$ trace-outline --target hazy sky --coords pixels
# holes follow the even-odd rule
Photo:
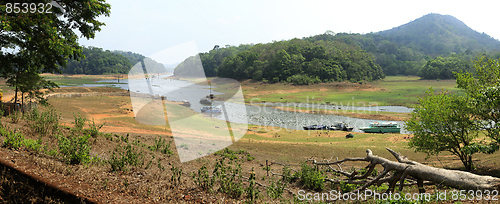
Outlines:
[[[111,6],[111,16],[99,18],[107,24],[92,40],[80,39],[80,43],[87,46],[101,47],[105,49],[130,51],[142,54],[146,56],[158,56],[158,53],[168,53],[173,56],[172,47],[180,44],[189,45],[189,50],[193,50],[193,45],[198,52],[205,52],[211,49],[216,45],[234,45],[254,43],[266,43],[275,40],[287,40],[295,37],[300,38],[323,33],[328,30],[335,32],[370,33],[390,29],[409,22],[430,13],[435,13],[454,16],[476,31],[485,33],[496,39],[500,39],[499,13],[500,1],[440,1],[436,0],[428,1],[369,1],[337,0],[327,1],[311,0],[307,1],[289,0],[280,1],[264,0],[148,0],[106,0]],[[171,64],[183,57],[166,57],[156,60],[166,64]],[[181,52],[176,55],[186,55]]]

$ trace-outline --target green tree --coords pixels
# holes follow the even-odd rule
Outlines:
[[[468,98],[463,96],[449,94],[446,92],[435,94],[431,87],[425,97],[420,99],[418,104],[411,116],[405,123],[407,130],[413,132],[414,136],[410,140],[408,145],[416,151],[427,153],[428,156],[433,155],[438,155],[440,152],[447,151],[459,157],[467,171],[473,170],[472,152],[466,151],[462,147],[467,147],[471,145],[473,140],[477,137],[478,133],[477,128],[474,124],[474,119],[470,117],[470,113],[468,109]]]
[[[99,16],[104,15],[109,16],[110,10],[110,5],[103,0],[58,0],[57,3],[61,7],[53,6],[48,14],[45,9],[53,1],[47,0],[34,0],[29,2],[37,5],[37,12],[24,12],[23,9],[18,12],[13,7],[15,3],[21,6],[27,1],[19,0],[14,0],[0,4],[0,9],[3,13],[0,16],[0,45],[4,52],[0,52],[0,64],[2,64],[2,76],[8,80],[12,81],[11,85],[16,86],[16,91],[25,81],[20,80],[20,74],[26,74],[26,71],[33,72],[29,74],[52,73],[61,73],[61,68],[66,66],[68,58],[73,59],[80,59],[82,47],[78,43],[78,37],[76,30],[84,37],[88,39],[95,37],[95,33],[100,30],[104,23],[97,20]],[[44,8],[44,12],[39,8],[42,4]]]
[[[483,129],[486,135],[491,139],[490,143],[475,143],[470,147],[463,148],[472,153],[478,152],[487,153],[491,153],[498,151],[500,142],[500,59],[490,59],[483,55],[474,60],[475,75],[469,72],[457,73],[457,86],[465,91],[465,95],[470,99],[467,109],[472,112],[472,114],[476,122],[475,124],[478,129]]]

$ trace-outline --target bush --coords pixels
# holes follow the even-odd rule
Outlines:
[[[6,137],[3,144],[4,147],[9,147],[15,149],[17,149],[23,146],[24,142],[24,137],[22,134],[13,132],[11,131],[6,131],[2,126],[1,130],[2,128],[1,134]]]
[[[282,179],[285,183],[289,183],[293,181],[294,179],[294,178],[291,173],[291,169],[289,167],[285,166],[284,166],[282,170]]]
[[[106,124],[104,123],[100,125],[96,125],[94,119],[92,119],[92,124],[89,124],[89,132],[92,137],[95,138],[99,135],[99,130]]]
[[[29,122],[31,129],[43,136],[51,132],[55,132],[58,129],[60,116],[58,115],[57,114],[55,110],[51,109],[47,111],[43,112],[39,112],[38,108],[34,108],[28,113],[27,118],[30,122]]]
[[[87,140],[91,137],[90,135],[78,136],[73,135],[68,137],[63,136],[59,136],[58,140],[60,153],[62,154],[67,163],[74,164],[86,163],[91,160],[89,155],[91,148],[90,142]]]
[[[275,181],[271,180],[270,183],[266,189],[267,194],[273,199],[282,198],[283,193],[285,188],[286,188],[286,183],[285,183],[280,180]]]
[[[251,200],[252,202],[256,200],[259,196],[260,192],[255,182],[256,178],[253,167],[252,166],[252,170],[249,179],[249,186],[245,189],[247,196],[247,198]]]
[[[15,124],[19,122],[22,116],[22,114],[18,111],[14,111],[13,113],[8,116],[11,120],[12,121],[10,122]]]
[[[160,151],[160,152],[169,156],[173,155],[173,151],[171,149],[170,150],[172,141],[169,141],[167,145],[166,140],[167,139],[162,139],[159,135],[158,139],[155,139],[155,144],[151,146],[148,146],[148,149],[152,151]]]
[[[210,177],[206,166],[204,165],[199,169],[197,174],[193,174],[193,178],[195,183],[204,190],[207,190],[211,193],[213,191],[213,187],[215,182],[215,177]]]
[[[25,139],[24,141],[24,145],[25,145],[27,149],[34,151],[37,153],[39,153],[43,146],[42,141],[41,139],[37,140],[29,139]]]
[[[127,145],[123,147],[119,145],[113,150],[112,155],[108,162],[111,165],[112,171],[128,171],[127,165],[137,166],[142,166],[144,163],[144,156],[143,152],[139,152],[134,148],[133,148],[131,144],[127,144]]]
[[[304,162],[301,166],[301,171],[298,172],[298,176],[300,179],[299,183],[305,187],[307,189],[318,191],[318,192],[323,190],[325,188],[324,184],[324,180],[325,176],[320,172],[315,169],[309,165],[305,163]]]
[[[305,85],[317,83],[320,83],[321,81],[318,77],[312,78],[307,75],[304,75],[298,74],[287,78],[287,82],[296,85]]]
[[[80,115],[80,113],[78,113],[78,116],[74,114],[74,120],[73,124],[75,125],[74,128],[74,129],[78,131],[82,131],[85,124],[87,120],[87,118],[83,116]]]
[[[243,194],[245,190],[242,185],[242,179],[240,174],[241,172],[241,163],[237,163],[233,166],[231,160],[228,166],[225,162],[225,157],[220,158],[222,159],[216,160],[216,164],[213,172],[215,176],[217,176],[220,186],[219,191],[228,195],[233,198],[238,198]]]

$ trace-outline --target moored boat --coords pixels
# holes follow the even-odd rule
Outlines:
[[[337,123],[335,124],[330,126],[329,129],[330,130],[349,131],[352,131],[353,129],[354,128],[345,123]]]
[[[303,129],[306,130],[327,130],[329,129],[328,126],[322,125],[312,125],[308,126],[304,126]]]
[[[211,105],[212,104],[212,100],[209,98],[203,97],[205,98],[201,98],[200,101],[201,104],[210,104]]]
[[[214,113],[221,113],[222,111],[222,107],[220,106],[204,106],[201,108],[201,112]]]
[[[181,105],[186,107],[190,107],[191,105],[191,103],[187,100],[182,100],[181,102],[183,103]]]
[[[367,133],[399,133],[400,131],[400,125],[396,122],[373,122],[367,127],[363,127],[358,129],[362,130]]]

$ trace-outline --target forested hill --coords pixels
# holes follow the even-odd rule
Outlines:
[[[500,50],[500,42],[484,33],[480,33],[470,28],[461,21],[454,17],[449,15],[429,14],[408,23],[392,29],[375,33],[382,36],[388,37],[391,42],[398,43],[411,48],[416,51],[420,51],[427,55],[435,56],[440,55],[447,55],[452,52],[457,53],[461,53],[467,50],[476,51],[485,51]]]
[[[253,79],[259,81],[268,81],[272,83],[281,82],[287,82],[295,84],[304,84],[322,82],[341,81],[348,80],[352,82],[356,82],[366,80],[370,81],[380,79],[385,77],[381,68],[376,64],[372,55],[354,44],[348,44],[338,41],[320,41],[314,42],[302,39],[293,39],[286,41],[279,41],[267,44],[247,45],[241,45],[238,47],[228,46],[224,48],[216,48],[206,53],[200,53],[200,58],[207,76],[216,76],[237,79]],[[177,66],[174,72],[175,75],[190,75],[189,67],[192,63],[193,58],[189,58]]]
[[[337,33],[329,32],[322,34],[305,38],[311,41],[341,41],[348,44],[355,44],[374,55],[376,63],[380,65],[386,75],[418,75],[425,79],[448,79],[454,77],[453,72],[466,71],[472,71],[472,60],[479,54],[485,54],[490,57],[499,58],[500,41],[494,39],[485,34],[481,34],[469,28],[462,22],[451,16],[445,16],[437,14],[429,14],[409,23],[390,30],[362,35],[358,34]]]
[[[69,60],[67,65],[65,69],[63,69],[63,73],[68,74],[87,74],[91,75],[108,74],[127,74],[133,66],[142,60],[144,60],[145,56],[136,53],[121,51],[114,51],[104,50],[100,48],[90,46],[88,47],[83,47],[83,54],[85,55],[85,59],[80,59],[80,61],[73,60]],[[148,66],[156,73],[164,73],[165,69],[163,65],[152,60],[148,60]]]
[[[207,76],[218,76],[239,79],[251,79],[275,82],[285,82],[290,80],[315,81],[337,81],[348,80],[352,81],[367,80],[375,80],[381,78],[385,75],[418,75],[425,79],[448,79],[454,77],[453,72],[472,71],[472,61],[478,54],[484,54],[493,58],[500,58],[500,41],[494,39],[487,35],[476,32],[454,17],[436,14],[429,14],[404,25],[388,30],[375,33],[359,34],[336,33],[329,31],[318,35],[296,39],[265,44],[218,47],[208,52],[200,53],[200,57]],[[188,63],[181,63],[175,70],[174,74],[178,75],[190,71],[184,69]]]

